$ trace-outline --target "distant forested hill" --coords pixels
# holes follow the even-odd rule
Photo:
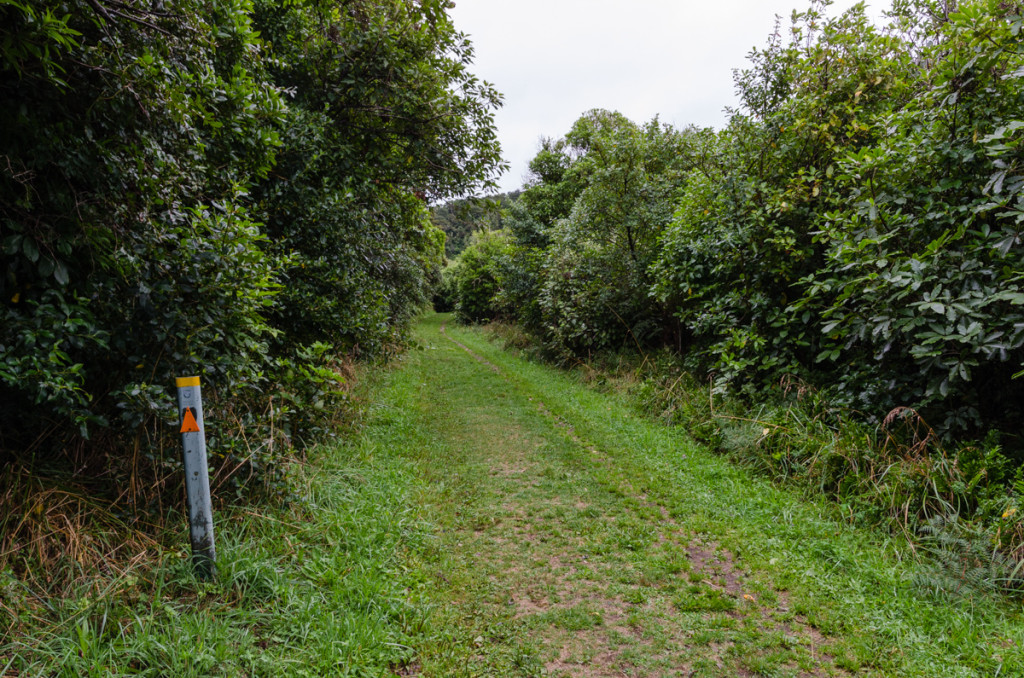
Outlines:
[[[455,257],[468,245],[471,233],[480,230],[496,230],[502,228],[502,212],[518,198],[522,191],[518,190],[487,197],[477,197],[455,200],[433,208],[431,212],[434,224],[446,234],[445,254],[449,258]]]

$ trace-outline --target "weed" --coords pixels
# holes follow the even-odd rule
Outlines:
[[[1024,562],[1003,554],[989,532],[975,525],[962,521],[955,515],[951,517],[937,516],[930,519],[920,528],[922,545],[934,557],[928,562],[929,568],[916,579],[920,586],[933,590],[936,594],[971,595],[981,592],[1007,592],[1018,595],[1024,594]]]
[[[674,602],[677,608],[684,612],[727,612],[736,608],[736,601],[720,590],[713,589],[702,585],[693,585],[686,588],[683,594],[676,598]]]

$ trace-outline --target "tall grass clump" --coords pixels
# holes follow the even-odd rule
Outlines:
[[[69,491],[38,487],[25,491],[21,498],[49,508],[28,511],[33,518],[4,525],[11,534],[2,548],[33,551],[22,555],[23,566],[0,568],[0,676],[173,676],[312,675],[379,676],[406,666],[413,658],[412,646],[422,646],[433,631],[427,565],[439,557],[431,537],[434,529],[409,498],[421,481],[410,466],[373,464],[359,446],[373,447],[360,435],[355,444],[326,446],[291,470],[292,497],[286,505],[237,505],[220,509],[216,517],[218,559],[216,576],[207,582],[195,578],[187,551],[187,520],[173,511],[158,541],[144,538],[117,516]]]

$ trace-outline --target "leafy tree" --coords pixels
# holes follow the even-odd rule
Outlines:
[[[456,300],[454,307],[457,319],[465,323],[475,323],[496,318],[500,313],[500,309],[496,302],[496,294],[501,284],[500,273],[501,260],[507,255],[508,244],[506,235],[501,231],[480,231],[473,234],[470,244],[451,265],[451,274]]]
[[[274,255],[288,262],[272,321],[282,345],[303,345],[318,339],[375,354],[397,340],[413,315],[427,299],[432,281],[440,274],[442,237],[430,223],[425,201],[442,199],[493,185],[492,170],[502,168],[491,113],[500,103],[500,94],[468,72],[473,50],[468,40],[454,29],[443,2],[400,0],[310,1],[293,3],[261,2],[256,5],[255,20],[277,59],[273,73],[275,84],[292,95],[293,117],[284,132],[285,146],[278,170],[258,188]]]
[[[1021,361],[1018,229],[1020,188],[1017,134],[1020,105],[1020,6],[978,1],[942,13],[929,3],[900,3],[885,31],[871,27],[858,6],[836,18],[825,18],[823,2],[796,16],[789,44],[777,38],[752,55],[752,68],[737,73],[736,82],[747,113],[737,114],[711,147],[713,162],[692,175],[653,269],[658,297],[673,306],[690,337],[692,362],[737,382],[766,383],[792,371],[831,388],[835,396],[879,417],[897,405],[913,405],[948,431],[976,427],[1003,408],[995,404],[1019,399],[1019,384],[1009,378]]]
[[[569,172],[578,157],[578,151],[565,139],[554,140],[545,137],[541,142],[541,148],[529,164],[530,178],[521,199],[531,217],[548,230],[560,219],[568,217],[574,203],[583,187],[577,176]]]
[[[499,308],[505,309],[508,318],[513,318],[528,331],[536,335],[543,335],[543,317],[540,300],[545,252],[550,243],[550,230],[534,217],[524,200],[518,200],[509,207],[505,219],[509,245],[506,255],[498,262],[500,286],[496,293],[495,302]]]
[[[584,114],[561,141],[545,140],[530,166],[534,177],[520,199],[522,208],[509,214],[509,229],[517,243],[510,258],[509,269],[502,278],[509,284],[499,294],[553,349],[579,353],[613,346],[656,343],[667,340],[665,309],[649,297],[649,266],[657,252],[659,235],[671,218],[675,199],[686,173],[695,161],[694,142],[702,133],[693,129],[678,131],[655,120],[641,127],[618,113],[596,110]]]
[[[264,63],[243,2],[196,3],[183,0],[164,12],[80,1],[45,10],[37,3],[4,3],[0,8],[7,40],[0,82],[0,145],[3,149],[0,219],[4,276],[0,281],[3,320],[0,324],[0,396],[8,405],[0,416],[1,445],[8,450],[35,446],[61,448],[70,425],[84,438],[117,421],[116,430],[129,433],[170,405],[165,385],[172,374],[206,372],[213,386],[228,391],[258,382],[268,329],[263,314],[274,288],[274,264],[260,248],[261,235],[243,196],[248,184],[271,169],[278,143],[274,129],[285,109],[277,91],[259,78]]]
[[[843,381],[852,401],[887,405],[914,403],[948,430],[976,429],[986,420],[1013,426],[1022,412],[1009,404],[1020,402],[1024,392],[1010,377],[1024,361],[1024,249],[1021,245],[1024,199],[1021,152],[1024,57],[1020,51],[1021,7],[1001,3],[963,3],[955,13],[905,12],[902,25],[932,24],[937,42],[920,47],[925,64],[918,93],[904,108],[879,116],[873,124],[879,131],[877,143],[840,160],[835,175],[847,201],[829,213],[819,239],[828,246],[823,268],[806,278],[807,294],[800,308],[821,308],[824,338],[819,362],[848,365]]]
[[[468,245],[472,234],[479,230],[501,230],[504,226],[504,216],[507,209],[514,204],[521,192],[514,191],[507,193],[501,193],[491,197],[457,199],[432,208],[431,217],[434,224],[445,233],[445,256],[453,259]]]
[[[765,50],[751,53],[751,68],[736,73],[736,84],[747,114],[735,113],[730,124],[709,147],[710,161],[695,173],[682,200],[677,218],[666,234],[655,270],[658,296],[674,304],[700,359],[731,379],[773,379],[783,372],[799,371],[815,349],[818,336],[811,313],[794,319],[788,305],[800,295],[798,281],[819,266],[823,250],[815,238],[825,212],[844,198],[834,189],[834,162],[850,150],[871,144],[879,131],[867,125],[877,111],[899,107],[906,99],[901,41],[877,32],[858,6],[837,18],[825,19],[822,2],[807,12],[794,15],[790,41],[785,45],[776,33]]]
[[[327,1],[172,0],[152,6],[101,0],[0,0],[0,378],[0,452],[24,466],[57,460],[52,466],[142,487],[141,472],[158,488],[176,467],[169,382],[173,375],[202,374],[209,415],[221,432],[210,441],[213,464],[226,475],[264,477],[288,447],[312,440],[342,402],[334,364],[340,351],[379,355],[400,340],[410,318],[422,307],[442,265],[443,234],[431,225],[426,204],[490,185],[502,167],[491,115],[501,96],[469,73],[472,45],[452,25],[442,0],[355,0]]]

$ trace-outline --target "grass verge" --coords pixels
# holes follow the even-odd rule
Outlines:
[[[348,442],[319,448],[305,464],[292,467],[293,498],[285,506],[233,507],[215,517],[219,572],[212,583],[194,578],[184,550],[162,550],[117,572],[91,572],[62,596],[49,596],[30,579],[0,571],[0,676],[377,676],[414,674],[424,647],[443,657],[455,645],[444,634],[444,615],[434,594],[444,555],[439,549],[436,526],[428,521],[432,489],[421,471],[428,458],[431,465],[444,458],[443,444],[417,428],[415,411],[406,409],[405,399],[420,387],[408,371],[397,369],[368,378],[361,395],[368,404],[362,431]],[[167,522],[180,528],[179,544],[187,541],[186,525],[180,516]]]

